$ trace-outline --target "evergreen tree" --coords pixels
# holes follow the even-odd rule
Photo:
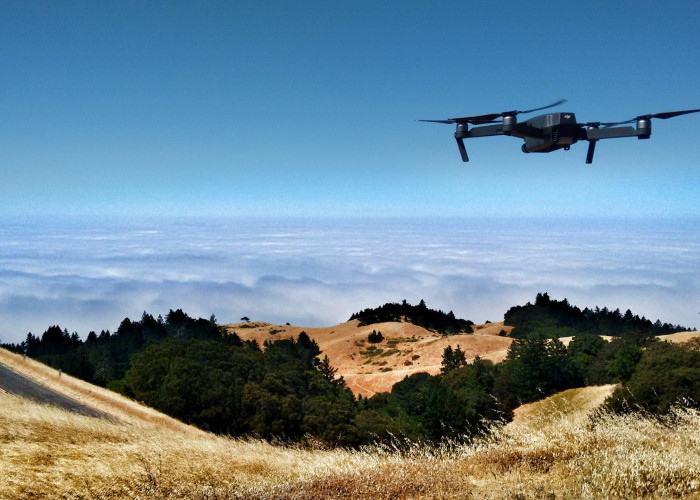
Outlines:
[[[464,352],[459,345],[454,350],[449,344],[443,352],[441,367],[441,373],[445,374],[452,370],[454,370],[466,365],[466,357]]]
[[[317,368],[320,374],[327,380],[332,382],[335,378],[337,371],[338,370],[330,365],[330,361],[327,355],[320,361]]]

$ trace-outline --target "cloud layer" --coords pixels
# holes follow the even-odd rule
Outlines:
[[[244,315],[256,320],[312,326],[330,325],[347,320],[351,313],[389,301],[425,299],[429,305],[477,322],[501,320],[508,307],[533,300],[536,292],[547,291],[553,298],[564,298],[581,307],[605,306],[634,312],[654,320],[695,326],[700,308],[700,241],[697,220],[681,221],[522,219],[214,219],[6,219],[0,231],[0,341],[20,342],[29,331],[39,335],[53,323],[85,336],[90,330],[115,329],[124,317],[139,318],[143,311],[165,315],[169,309],[181,308],[194,317],[215,314],[221,323],[236,321]]]

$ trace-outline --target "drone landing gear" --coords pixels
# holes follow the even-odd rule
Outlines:
[[[597,140],[590,140],[589,143],[587,155],[586,160],[586,164],[590,164],[592,163],[595,150],[595,145],[596,147]]]
[[[464,138],[468,136],[468,124],[464,123],[458,123],[456,129],[456,131],[454,135],[460,152],[461,157],[463,162],[468,162],[469,160],[464,142]]]
[[[460,152],[461,157],[463,162],[468,162],[469,160],[465,146],[465,145],[462,138],[456,137],[456,141]]]

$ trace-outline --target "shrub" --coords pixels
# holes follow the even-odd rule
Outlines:
[[[648,347],[644,352],[629,380],[623,387],[617,389],[606,402],[606,406],[616,412],[625,412],[638,409],[661,415],[669,413],[674,405],[681,404],[688,407],[700,408],[700,352],[664,342],[657,342]]]
[[[383,335],[382,335],[381,331],[378,332],[374,330],[368,335],[368,341],[371,343],[379,343],[383,341],[384,339]]]

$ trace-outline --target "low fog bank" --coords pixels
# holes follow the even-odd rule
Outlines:
[[[428,305],[474,321],[500,321],[508,307],[534,300],[536,293],[546,291],[555,299],[565,298],[578,306],[630,310],[649,319],[695,327],[700,309],[700,233],[698,220],[430,219],[148,219],[71,218],[65,219],[7,219],[0,230],[0,341],[20,342],[29,331],[38,335],[54,323],[85,336],[91,330],[116,329],[123,317],[139,318],[143,311],[165,315],[169,309],[181,308],[191,316],[216,316],[220,323],[237,322],[243,315],[258,320],[307,326],[327,326],[347,320],[353,312],[404,298],[414,303],[424,298]]]

